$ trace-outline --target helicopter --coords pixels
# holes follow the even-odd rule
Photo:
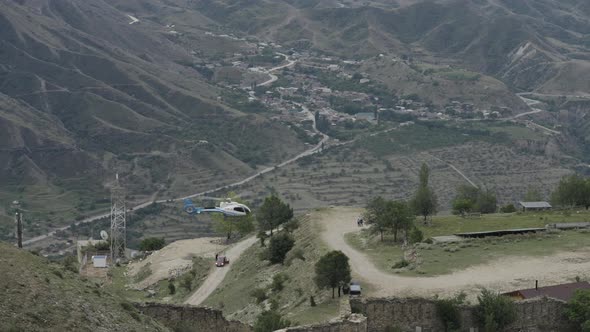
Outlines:
[[[184,199],[184,211],[191,215],[198,214],[206,212],[211,213],[221,213],[226,216],[235,217],[240,217],[245,216],[250,214],[251,212],[250,208],[243,204],[233,201],[229,198],[225,199],[220,199],[216,198],[206,197],[208,199],[217,200],[221,200],[219,206],[209,207],[199,207],[195,206],[191,199]]]

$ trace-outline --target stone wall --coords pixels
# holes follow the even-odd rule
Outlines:
[[[221,311],[209,308],[186,306],[181,306],[153,303],[146,303],[144,304],[136,304],[136,308],[142,313],[159,321],[163,324],[173,329],[204,332],[250,332],[254,329],[249,325],[235,321],[228,321],[223,315]]]
[[[376,332],[385,331],[389,328],[399,327],[404,331],[412,331],[433,332],[444,331],[443,326],[437,315],[434,301],[425,299],[395,299],[351,299],[351,307],[353,312],[365,315],[367,319],[367,331]],[[505,332],[558,332],[567,330],[568,324],[564,316],[565,303],[554,299],[542,298],[516,302],[517,321],[508,328]],[[477,331],[477,325],[473,318],[473,306],[465,306],[461,308],[462,324],[463,331]]]
[[[367,319],[362,315],[353,314],[348,317],[344,319],[340,319],[333,321],[327,323],[304,326],[293,327],[282,330],[279,332],[364,332],[368,331],[367,328]]]

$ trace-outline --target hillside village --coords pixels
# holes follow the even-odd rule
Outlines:
[[[423,332],[590,332],[590,150],[587,112],[590,108],[587,26],[590,21],[590,7],[582,1],[425,1],[151,0],[147,1],[18,0],[0,6],[0,185],[0,331]]]

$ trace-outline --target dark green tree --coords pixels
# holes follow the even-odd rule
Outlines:
[[[590,290],[584,289],[586,290],[577,290],[572,298],[567,305],[566,310],[566,315],[570,321],[578,326],[582,332],[590,332]]]
[[[516,320],[516,310],[514,302],[510,298],[497,293],[495,293],[484,288],[479,296],[478,294],[478,303],[475,308],[474,315],[477,322],[487,330],[493,331],[502,330]]]
[[[454,331],[458,331],[461,327],[461,322],[460,307],[464,302],[467,294],[461,293],[456,296],[452,298],[446,299],[438,299],[435,301],[436,309],[437,314],[443,323],[446,332]]]
[[[409,235],[410,231],[414,226],[415,215],[412,209],[406,202],[402,201],[391,201],[387,203],[388,207],[388,212],[389,218],[392,218],[392,225],[394,236],[394,241],[397,241],[397,237],[398,231],[403,230],[406,243],[409,239]]]
[[[268,249],[269,253],[269,259],[272,264],[283,264],[283,263],[288,252],[293,248],[295,241],[289,234],[281,233],[272,237],[270,241]]]
[[[569,207],[584,206],[587,210],[590,206],[590,179],[585,179],[578,175],[570,175],[572,176],[567,176],[561,179],[556,189],[552,195],[552,200],[554,204]]]
[[[474,206],[474,202],[468,199],[462,198],[457,198],[452,202],[453,208],[453,213],[461,215],[463,218],[467,213],[471,212]]]
[[[274,311],[265,311],[258,316],[254,325],[254,332],[270,332],[278,330],[283,329],[291,325],[290,321],[282,318],[282,317],[278,312]]]
[[[428,216],[432,215],[436,213],[438,204],[436,195],[429,185],[430,170],[427,165],[423,163],[420,171],[419,178],[420,181],[418,189],[412,201],[412,205],[416,214],[423,216],[423,220],[426,221]]]
[[[486,214],[495,213],[497,210],[497,201],[496,194],[490,191],[480,191],[478,197],[476,205],[476,209],[481,213]]]
[[[265,199],[263,205],[258,209],[257,216],[260,230],[270,231],[272,237],[273,234],[273,230],[283,224],[289,221],[293,218],[293,209],[287,204],[281,201],[279,197],[273,194]]]
[[[391,207],[386,200],[381,197],[377,197],[370,200],[367,205],[365,211],[364,218],[370,227],[371,232],[375,233],[379,233],[381,237],[381,241],[383,241],[383,233],[389,229],[392,229],[393,221],[390,214],[391,212]]]
[[[315,266],[315,270],[316,274],[314,279],[316,284],[319,288],[332,288],[332,298],[335,297],[334,289],[338,288],[339,297],[341,288],[341,287],[350,283],[351,279],[351,270],[348,262],[349,260],[347,256],[340,251],[332,251],[321,257]]]
[[[139,246],[139,250],[142,251],[152,251],[159,250],[163,248],[165,244],[165,240],[164,238],[160,238],[150,237],[151,238],[146,238],[141,241]]]

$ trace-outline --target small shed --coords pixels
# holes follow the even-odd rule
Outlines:
[[[584,282],[579,282],[564,284],[542,287],[538,287],[538,282],[535,282],[535,288],[512,291],[513,292],[504,293],[503,295],[511,297],[518,300],[522,300],[545,296],[568,302],[574,295],[575,291],[583,289],[590,289],[590,283],[583,281]]]
[[[92,256],[92,258],[93,266],[96,268],[107,268],[107,262],[108,256],[100,256],[96,255],[98,256]]]
[[[523,212],[532,211],[542,211],[549,210],[553,207],[547,202],[541,201],[537,202],[519,202],[520,207],[521,207]]]

